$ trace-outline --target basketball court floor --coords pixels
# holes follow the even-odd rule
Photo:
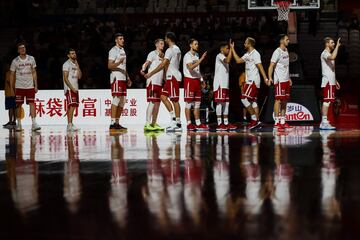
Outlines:
[[[81,126],[81,132],[68,134],[63,126],[46,126],[38,133],[33,133],[27,128],[21,133],[10,132],[4,129],[0,129],[0,239],[358,239],[360,232],[358,225],[360,218],[360,129],[341,129],[337,131],[319,131],[317,126],[304,125],[285,132],[273,131],[272,126],[264,126],[256,131],[248,132],[242,130],[232,133],[186,133],[178,134],[156,133],[144,133],[141,126],[131,126],[126,133],[109,133],[107,126]]]

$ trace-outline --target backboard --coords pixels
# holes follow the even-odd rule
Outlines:
[[[320,0],[291,0],[292,2],[290,9],[296,10],[296,9],[300,10],[304,10],[319,9],[320,7]],[[273,10],[277,8],[274,4],[274,0],[247,0],[248,2],[248,9],[251,10]]]

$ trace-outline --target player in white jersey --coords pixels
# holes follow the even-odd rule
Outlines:
[[[293,128],[288,124],[286,122],[286,110],[287,102],[290,98],[290,93],[292,82],[290,78],[289,69],[289,54],[287,48],[289,42],[289,38],[286,34],[281,34],[279,40],[280,38],[280,45],[273,53],[268,71],[268,75],[270,83],[274,82],[275,88],[275,100],[274,105],[275,123],[275,127],[283,130]],[[272,76],[274,72],[274,77]]]
[[[259,117],[259,109],[257,104],[257,100],[258,90],[260,87],[260,72],[266,84],[269,84],[269,82],[261,62],[261,57],[259,53],[255,48],[255,39],[248,37],[245,41],[244,46],[247,52],[240,58],[236,53],[235,48],[231,48],[235,60],[238,64],[245,63],[245,73],[246,77],[245,81],[245,85],[243,89],[241,101],[251,116],[251,121],[247,128],[252,129],[256,127],[260,124]]]
[[[228,118],[229,106],[229,64],[232,58],[232,52],[229,47],[233,45],[233,43],[224,42],[220,44],[220,53],[216,56],[215,65],[215,71],[213,85],[213,89],[215,98],[216,108],[216,112],[218,125],[216,129],[218,131],[236,130],[236,126],[229,124]]]
[[[116,33],[114,37],[116,45],[109,51],[108,62],[108,68],[111,72],[110,77],[111,91],[113,99],[112,103],[111,112],[111,121],[110,130],[128,130],[119,124],[119,120],[123,110],[125,104],[127,92],[127,87],[131,87],[132,83],[126,69],[126,54],[124,48],[125,42],[124,35],[120,33]]]
[[[156,123],[160,105],[160,99],[162,90],[162,86],[164,75],[164,71],[162,70],[147,79],[146,87],[147,85],[147,100],[149,103],[147,108],[146,117],[146,123],[144,127],[144,131],[155,131],[164,130]],[[164,39],[156,39],[155,42],[156,50],[151,51],[148,55],[145,63],[142,65],[141,74],[144,75],[147,68],[150,72],[156,68],[162,63],[164,59],[164,55],[163,51],[164,47]]]
[[[186,104],[185,111],[186,118],[187,122],[187,130],[192,131],[196,130],[199,131],[208,131],[208,126],[202,123],[201,125],[200,116],[201,91],[203,80],[200,70],[200,65],[206,57],[206,52],[199,58],[198,52],[199,44],[196,39],[189,39],[190,50],[185,55],[183,61],[184,87],[184,98]],[[192,124],[191,119],[191,114],[190,112],[192,107],[194,107],[194,113],[195,121],[196,125]]]
[[[145,78],[149,78],[160,71],[166,68],[166,81],[162,91],[161,99],[164,104],[169,112],[171,117],[172,122],[170,126],[166,128],[166,132],[181,132],[182,130],[181,122],[180,117],[179,92],[179,87],[182,77],[179,67],[181,59],[181,52],[179,48],[175,43],[176,37],[174,33],[168,32],[165,37],[165,41],[168,46],[168,48],[165,53],[164,61],[155,69],[145,75]],[[169,102],[168,97],[170,100]]]
[[[335,60],[337,56],[339,47],[341,46],[340,37],[337,41],[336,47],[334,40],[328,37],[324,39],[325,46],[325,50],[322,52],[321,56],[322,76],[322,80],[321,87],[323,90],[324,100],[323,98],[322,113],[322,120],[320,125],[320,129],[327,130],[335,130],[336,128],[330,124],[327,117],[328,115],[328,110],[331,103],[335,101],[335,91],[340,89],[340,83],[336,80],[335,67]]]
[[[16,116],[17,120],[16,131],[22,131],[21,118],[21,114],[22,104],[24,103],[24,99],[26,96],[26,102],[30,108],[30,113],[32,120],[32,130],[36,131],[41,129],[36,122],[36,111],[34,102],[35,98],[35,95],[38,91],[36,64],[34,57],[26,54],[26,48],[25,43],[17,43],[17,48],[19,56],[14,59],[11,64],[10,69],[10,77],[11,87],[15,86],[16,104]]]
[[[75,109],[79,106],[79,96],[78,89],[79,91],[78,81],[82,76],[82,72],[78,63],[77,58],[76,51],[70,48],[67,53],[68,59],[63,65],[62,69],[63,73],[64,89],[67,102],[67,119],[68,123],[67,127],[67,131],[77,131],[80,130],[73,125],[73,118]]]

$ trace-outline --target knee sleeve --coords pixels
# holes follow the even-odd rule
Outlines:
[[[246,108],[247,108],[251,105],[249,101],[247,100],[249,99],[244,98],[246,99],[241,99],[241,101]]]
[[[193,103],[190,103],[186,102],[185,107],[187,109],[191,109],[193,105]]]
[[[323,105],[327,107],[331,106],[330,105],[330,102],[323,102]]]
[[[228,115],[229,111],[229,102],[227,102],[224,104],[224,108],[223,113],[224,115]]]
[[[252,104],[252,106],[254,109],[258,107],[257,101],[256,103],[255,100]]]
[[[114,98],[113,96],[112,105],[116,106],[119,106],[120,100],[120,98],[116,96]]]
[[[200,108],[200,104],[202,103],[199,102],[195,102],[194,107],[194,108],[198,108],[196,109]]]

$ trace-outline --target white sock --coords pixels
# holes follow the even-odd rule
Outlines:
[[[327,116],[322,116],[322,122],[324,123],[328,123],[328,119]]]
[[[176,118],[176,122],[179,124],[181,124],[181,122],[180,118]]]
[[[111,118],[111,124],[115,124],[115,118]]]
[[[196,121],[196,125],[198,126],[202,124],[201,123],[200,119],[196,119],[198,120],[194,120]]]
[[[191,120],[188,120],[187,123],[188,125],[191,124]]]
[[[227,125],[229,124],[228,119],[229,118],[224,118],[224,124]]]
[[[222,118],[220,117],[217,118],[218,125],[221,125],[222,123]]]
[[[30,118],[32,119],[32,124],[36,124],[36,118],[34,117]]]
[[[285,117],[281,116],[283,117],[280,117],[280,124],[285,124]]]
[[[154,103],[150,102],[148,105],[146,113],[146,124],[150,124],[151,122],[152,115],[153,113]]]
[[[115,123],[118,124],[119,124],[119,119],[115,119]]]
[[[21,126],[21,120],[19,119],[17,119],[17,124]]]
[[[251,119],[254,121],[257,121],[257,118],[255,114],[253,115],[251,115]]]
[[[279,123],[279,117],[276,116],[275,119],[275,125]]]
[[[173,111],[171,112],[170,113],[171,121],[175,121],[175,115]]]

